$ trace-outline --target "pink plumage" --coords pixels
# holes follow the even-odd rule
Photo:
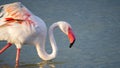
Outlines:
[[[27,44],[30,45],[35,45],[35,46],[37,50],[37,52],[40,58],[42,58],[44,60],[50,60],[56,57],[57,52],[57,48],[53,33],[53,30],[57,27],[59,27],[63,33],[64,32],[66,35],[70,35],[67,37],[69,37],[70,43],[71,44],[70,47],[71,47],[75,40],[75,36],[72,30],[72,27],[67,22],[63,21],[59,21],[51,25],[48,32],[49,34],[50,41],[52,49],[53,50],[51,54],[48,54],[45,50],[45,42],[47,33],[47,29],[46,25],[43,20],[39,18],[39,17],[35,15],[31,12],[23,5],[19,2],[17,2],[8,4],[0,6],[3,7],[2,12],[1,11],[0,15],[4,15],[0,18],[0,40],[5,40],[9,43],[7,45],[0,50],[0,55],[3,52],[13,44],[15,44],[15,45],[17,49],[16,60],[16,64],[18,67],[20,55],[20,51],[23,45]]]

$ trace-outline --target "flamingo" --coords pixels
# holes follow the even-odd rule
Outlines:
[[[0,54],[2,53],[13,44],[15,44],[16,48],[17,48],[16,57],[16,64],[18,64],[19,63],[20,53],[22,46],[26,44],[31,45],[35,45],[38,55],[41,59],[46,60],[50,60],[55,58],[57,54],[57,49],[58,51],[56,44],[56,42],[54,38],[53,32],[55,28],[59,27],[61,31],[67,35],[69,39],[70,43],[70,47],[69,45],[70,49],[75,41],[75,37],[74,33],[70,24],[64,21],[60,21],[56,22],[50,26],[48,33],[49,33],[49,37],[52,49],[52,53],[50,54],[47,53],[45,49],[45,44],[47,32],[47,28],[46,25],[43,20],[38,17],[28,10],[24,5],[19,2],[14,2],[16,3],[12,3],[3,5],[0,6],[2,10],[0,14],[1,15],[0,22],[0,40],[4,40],[8,42],[7,45],[6,45],[0,50]]]

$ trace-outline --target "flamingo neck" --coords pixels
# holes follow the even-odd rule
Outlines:
[[[51,54],[52,58],[55,58],[57,54],[57,48],[56,41],[55,41],[53,32],[56,27],[58,27],[58,25],[59,24],[55,23],[54,24],[50,26],[49,31],[49,37],[52,49],[53,50]]]
[[[41,58],[44,60],[50,60],[55,58],[57,53],[57,49],[56,42],[54,38],[53,31],[58,25],[55,23],[54,24],[50,26],[49,31],[49,37],[52,49],[52,53],[50,54],[47,53],[45,49],[45,39],[39,40],[42,41],[39,45],[36,46],[38,54],[40,57]],[[45,36],[45,38],[46,38],[46,37]]]

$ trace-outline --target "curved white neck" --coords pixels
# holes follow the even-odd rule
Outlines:
[[[53,50],[51,55],[54,59],[56,57],[57,51],[56,41],[55,41],[53,32],[56,27],[58,27],[58,25],[59,24],[55,23],[54,24],[50,26],[49,31],[49,37],[52,49]]]
[[[39,41],[42,41],[40,44],[36,45],[37,50],[38,54],[40,57],[41,58],[44,60],[50,60],[56,57],[57,52],[57,48],[55,39],[54,38],[53,31],[57,26],[58,28],[58,24],[56,23],[54,23],[54,24],[50,26],[49,31],[49,37],[52,49],[52,53],[50,54],[47,53],[45,49],[45,39]],[[45,36],[45,38],[46,38],[46,37]]]

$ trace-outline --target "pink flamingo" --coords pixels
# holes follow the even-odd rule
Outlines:
[[[51,25],[48,32],[49,33],[49,37],[52,49],[52,53],[50,54],[48,54],[45,50],[45,42],[47,33],[47,29],[46,25],[43,20],[42,20],[38,17],[33,14],[23,5],[19,2],[16,2],[14,3],[3,5],[1,7],[3,10],[0,15],[1,15],[0,22],[0,40],[6,40],[8,42],[6,46],[5,46],[0,50],[0,54],[2,53],[13,44],[15,44],[17,49],[16,60],[16,64],[20,63],[19,62],[20,55],[20,51],[22,47],[22,45],[28,44],[31,45],[35,45],[35,46],[37,50],[37,52],[40,58],[44,60],[50,60],[55,58],[57,53],[57,48],[53,33],[53,30],[58,27],[62,30],[61,31],[67,35],[68,35],[69,41],[70,41],[70,45],[69,47],[71,48],[75,40],[75,36],[72,30],[72,29],[71,25],[64,21],[59,21]]]

